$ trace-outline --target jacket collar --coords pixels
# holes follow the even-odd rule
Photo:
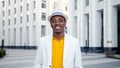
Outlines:
[[[63,65],[64,65],[64,62],[68,52],[68,49],[69,49],[69,41],[68,41],[69,39],[68,39],[68,35],[66,33],[64,37],[64,53],[63,54],[65,54],[63,55]],[[52,62],[52,37],[54,36],[52,34],[49,37],[48,41],[49,41],[48,45],[50,45],[50,46],[48,46],[48,53],[49,53],[49,58],[50,60],[49,60],[49,65],[51,65],[51,62]],[[51,44],[51,45],[50,44]]]

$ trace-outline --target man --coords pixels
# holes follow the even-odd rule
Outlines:
[[[52,13],[53,14],[49,16],[48,19],[50,22],[51,28],[52,26],[53,33],[50,35],[44,37],[40,39],[40,43],[38,47],[38,50],[36,56],[35,64],[35,68],[83,68],[82,65],[81,59],[81,55],[79,41],[75,38],[66,34],[65,35],[64,29],[66,25],[67,17],[67,16],[60,11],[55,11]]]

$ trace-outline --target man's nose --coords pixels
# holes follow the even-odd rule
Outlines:
[[[59,24],[61,23],[58,21],[56,21],[57,26]]]

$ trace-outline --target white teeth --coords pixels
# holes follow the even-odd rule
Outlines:
[[[59,25],[58,27],[57,25],[56,29],[60,29]]]

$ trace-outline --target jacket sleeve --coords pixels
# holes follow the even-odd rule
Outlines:
[[[82,63],[81,51],[79,42],[78,39],[76,43],[75,54],[74,59],[75,63],[74,61],[75,65],[74,63],[74,68],[83,68]]]
[[[42,54],[41,50],[42,52],[41,48],[41,44],[39,44],[37,49],[36,56],[34,64],[34,68],[42,68],[41,65],[42,65],[41,61],[42,57],[40,56],[42,55],[41,52]]]

